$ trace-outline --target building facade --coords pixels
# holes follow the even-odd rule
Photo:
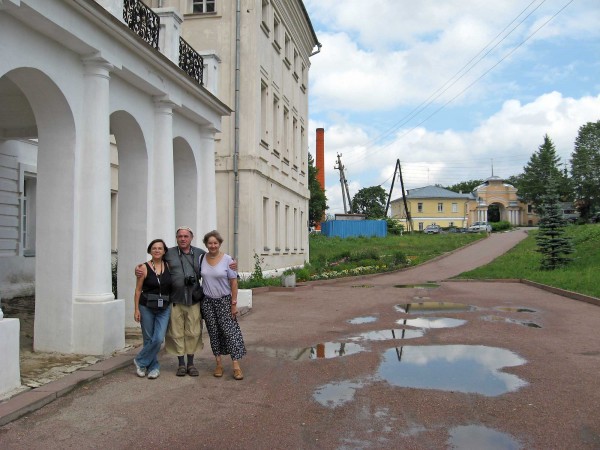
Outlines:
[[[125,323],[133,323],[134,265],[148,258],[145,250],[150,239],[161,237],[174,246],[175,224],[188,224],[200,233],[216,227],[215,136],[230,109],[201,85],[198,72],[178,63],[183,52],[188,62],[195,58],[179,39],[180,16],[168,10],[153,12],[136,0],[2,0],[0,10],[0,296],[22,295],[20,285],[35,283],[35,315],[34,350],[106,355],[124,346]],[[111,275],[111,249],[119,247],[118,278],[119,299],[113,295]]]
[[[492,176],[470,193],[458,193],[436,186],[429,186],[408,190],[406,196],[407,204],[415,231],[421,231],[429,225],[435,224],[443,228],[448,227],[466,228],[475,222],[491,222],[506,221],[515,226],[528,226],[537,225],[539,218],[528,204],[522,202],[518,197],[516,188],[497,176]],[[390,201],[392,217],[397,218],[406,225],[406,216],[403,200],[401,198]]]
[[[216,95],[235,111],[230,117],[224,118],[222,132],[217,135],[215,160],[217,191],[219,197],[217,223],[225,238],[224,249],[238,257],[240,271],[252,271],[257,254],[262,260],[263,269],[279,269],[302,264],[309,259],[308,236],[308,203],[310,196],[308,185],[308,76],[311,56],[320,46],[307,13],[301,0],[250,0],[240,1],[154,0],[153,5],[175,8],[184,18],[182,26],[185,39],[210,62],[206,83],[214,88]]]

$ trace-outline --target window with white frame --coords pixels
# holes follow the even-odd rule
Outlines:
[[[452,203],[452,212],[454,213],[458,212],[458,204],[456,203]]]
[[[28,172],[24,172],[23,177],[23,184],[21,200],[21,244],[23,256],[35,256],[36,226],[36,207],[37,179],[35,173]]]
[[[419,213],[423,213],[423,204],[422,202],[418,202],[417,206],[417,210]]]
[[[438,202],[437,208],[438,212],[443,212],[444,210],[443,206],[443,202]]]
[[[263,233],[263,249],[266,253],[270,250],[268,241],[269,235],[269,223],[268,216],[269,204],[269,200],[267,197],[263,197],[263,221],[262,225]]]
[[[216,13],[216,0],[192,0],[192,13]]]
[[[277,50],[278,52],[281,48],[281,35],[280,37],[281,31],[281,19],[275,14],[274,13],[273,30],[273,44]]]
[[[280,245],[281,247],[280,240],[280,202],[275,202],[275,219],[274,223],[275,239],[275,251],[278,252],[280,251]]]

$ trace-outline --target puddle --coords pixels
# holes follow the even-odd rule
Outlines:
[[[376,317],[372,316],[366,316],[362,317],[358,317],[347,321],[349,322],[347,323],[354,324],[359,324],[370,323],[374,322],[378,320]]]
[[[485,316],[481,318],[486,321],[495,322],[502,322],[516,324],[533,328],[542,328],[542,326],[534,322],[504,317],[491,315],[493,316]]]
[[[356,390],[362,388],[365,384],[355,382],[345,381],[335,383],[331,383],[318,387],[313,394],[313,398],[320,404],[325,407],[334,408],[344,405],[344,404],[352,401]]]
[[[300,348],[294,349],[279,349],[267,347],[257,347],[253,350],[262,353],[270,357],[291,360],[300,360],[327,359],[349,355],[358,353],[365,350],[361,345],[354,343],[348,343],[326,342],[327,343],[318,344],[313,347]]]
[[[534,313],[538,311],[529,308],[519,307],[497,307],[493,309],[504,312],[515,312],[522,313],[520,312],[530,313]]]
[[[465,320],[449,318],[435,318],[430,318],[401,319],[395,323],[402,325],[425,329],[431,329],[452,328],[460,326],[468,322]]]
[[[478,309],[474,306],[459,303],[437,302],[430,302],[425,302],[402,304],[395,305],[396,311],[403,313],[421,314],[428,313],[443,313],[473,311]]]
[[[449,431],[450,437],[447,442],[450,449],[464,450],[475,449],[498,450],[517,450],[522,448],[522,445],[511,436],[493,429],[488,428],[484,426],[472,425],[460,426],[453,428]]]
[[[402,284],[394,285],[394,287],[399,288],[408,288],[427,289],[431,289],[436,288],[440,286],[438,283],[428,282],[427,283],[417,284]]]
[[[528,384],[514,374],[500,372],[501,368],[525,364],[526,360],[512,352],[505,349],[482,346],[460,345],[444,345],[442,346],[407,346],[390,349],[384,352],[383,361],[377,370],[377,377],[395,386],[422,389],[432,389],[470,393],[476,393],[488,396],[495,396],[514,391]]]
[[[363,333],[357,336],[349,338],[349,340],[354,341],[369,341],[394,340],[408,339],[421,337],[425,334],[423,330],[401,329],[392,329],[390,330],[380,330],[368,332]]]

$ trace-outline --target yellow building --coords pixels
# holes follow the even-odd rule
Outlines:
[[[468,226],[470,206],[475,204],[475,197],[470,193],[458,193],[436,186],[426,186],[426,187],[407,190],[407,208],[412,219],[414,231],[422,231],[429,225],[435,224],[443,228],[448,227],[454,227],[463,228]],[[392,217],[400,220],[407,230],[403,199],[399,198],[390,202]]]
[[[429,186],[407,190],[406,197],[407,208],[411,216],[413,229],[417,231],[422,231],[429,225],[435,224],[443,228],[448,227],[467,228],[475,222],[489,222],[508,221],[512,226],[527,225],[536,225],[539,219],[537,214],[533,213],[531,206],[521,201],[517,195],[517,189],[499,177],[492,175],[470,193],[458,193],[436,186]],[[390,202],[392,217],[401,221],[407,230],[405,208],[401,197]]]

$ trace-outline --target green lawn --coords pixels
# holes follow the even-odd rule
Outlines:
[[[573,261],[566,267],[552,271],[545,271],[539,270],[541,255],[536,251],[535,230],[530,231],[528,237],[514,248],[489,264],[462,274],[456,278],[483,279],[525,279],[568,290],[600,298],[600,224],[588,224],[586,225],[573,225],[566,228],[567,235],[573,239],[575,251],[572,255]]]

